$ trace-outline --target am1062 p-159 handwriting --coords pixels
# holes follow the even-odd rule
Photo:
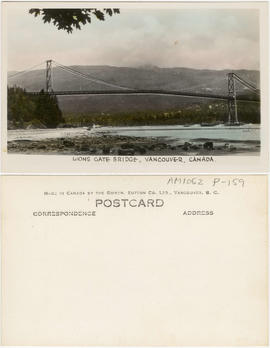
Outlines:
[[[236,187],[240,187],[244,188],[245,184],[245,179],[238,177],[220,176],[222,177],[199,177],[193,176],[195,177],[170,177],[167,181],[167,185],[185,185],[202,186],[207,185],[213,187],[226,187],[231,187],[229,186]]]

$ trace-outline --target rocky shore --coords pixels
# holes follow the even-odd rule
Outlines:
[[[66,137],[53,139],[38,140],[38,141],[23,139],[8,142],[8,153],[55,155],[108,155],[131,156],[145,156],[162,155],[166,156],[175,155],[211,156],[239,154],[254,155],[258,154],[260,150],[260,146],[258,142],[235,142],[198,140],[190,142],[184,140],[182,144],[176,143],[172,140],[167,138],[160,138],[152,137],[148,138],[138,137],[133,137],[114,135],[104,135],[100,136],[81,136],[70,138]]]

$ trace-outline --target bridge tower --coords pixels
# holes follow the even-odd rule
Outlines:
[[[46,63],[46,92],[50,93],[51,92],[53,91],[52,84],[52,60],[47,60]]]
[[[236,93],[235,84],[234,73],[228,73],[228,98],[229,96],[228,103],[228,123],[231,124],[239,123],[238,119],[237,110],[237,106]]]

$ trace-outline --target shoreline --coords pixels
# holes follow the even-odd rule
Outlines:
[[[237,155],[241,154],[250,155],[260,155],[260,142],[256,141],[229,141],[223,140],[193,139],[189,141],[185,140],[176,143],[174,139],[163,137],[148,137],[150,138],[130,136],[110,135],[105,134],[101,136],[84,136],[53,138],[49,138],[41,140],[30,140],[25,139],[8,141],[7,148],[8,153],[13,154],[46,155],[108,155],[131,156],[153,156],[157,155],[168,156],[180,155],[181,156],[214,156]]]

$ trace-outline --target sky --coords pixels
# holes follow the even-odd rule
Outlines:
[[[8,61],[8,71],[22,70],[42,62],[49,58],[65,65],[104,65],[136,67],[146,65],[153,65],[161,67],[185,67],[201,69],[259,69],[259,11],[255,9],[160,9],[120,9],[120,14],[109,17],[103,22],[93,18],[92,23],[83,26],[81,30],[74,30],[72,34],[61,31],[51,24],[44,24],[41,18],[29,14],[26,8],[11,6],[7,13]]]

